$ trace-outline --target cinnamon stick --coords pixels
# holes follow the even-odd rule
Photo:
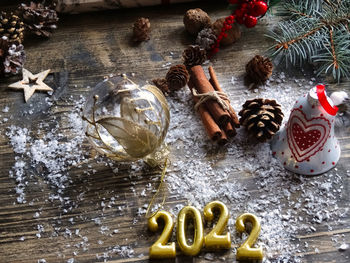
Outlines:
[[[211,92],[215,90],[207,78],[203,69],[200,65],[199,65],[192,67],[190,70],[191,80],[199,94],[201,94]],[[216,123],[221,127],[225,127],[229,121],[230,121],[231,117],[228,111],[224,110],[217,101],[213,100],[209,100],[204,104],[206,105],[208,110],[211,114]]]
[[[227,135],[226,135],[225,131],[222,131],[222,133],[221,137],[218,141],[219,146],[220,145],[223,145],[227,143],[228,141]]]
[[[226,100],[227,104],[229,105],[230,109],[231,122],[228,123],[224,129],[224,130],[228,137],[233,138],[237,133],[233,125],[236,127],[239,127],[239,123],[238,118],[230,104],[228,100]],[[223,92],[223,91],[220,86],[216,77],[216,75],[214,69],[211,67],[209,67],[209,72],[211,77],[209,81],[213,85],[214,89],[218,91]]]
[[[231,138],[234,137],[237,133],[234,127],[232,125],[230,121],[228,124],[227,122],[227,126],[224,129],[225,132],[227,136]]]
[[[198,111],[203,124],[207,133],[211,140],[215,141],[221,138],[222,138],[222,131],[216,123],[206,108],[203,104],[198,107]],[[191,80],[188,82],[188,86],[191,90],[195,87],[194,86]],[[193,96],[194,102],[197,103],[199,99],[198,98]]]
[[[223,92],[224,92],[219,83],[215,72],[212,66],[209,67],[210,80],[209,80],[212,85],[216,91]],[[239,120],[234,110],[230,104],[228,100],[226,100],[227,103],[230,109],[230,114],[233,124],[236,128],[239,128],[240,126]]]

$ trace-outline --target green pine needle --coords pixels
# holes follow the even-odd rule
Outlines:
[[[331,74],[339,83],[342,78],[350,78],[350,33],[349,29],[350,17],[350,0],[290,0],[282,3],[283,8],[280,14],[287,16],[287,20],[278,23],[276,30],[270,32],[267,36],[275,40],[275,44],[269,49],[269,55],[273,58],[278,57],[280,61],[284,61],[288,65],[302,65],[305,63],[312,63],[316,65],[318,74]]]

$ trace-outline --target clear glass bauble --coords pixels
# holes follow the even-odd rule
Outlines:
[[[164,145],[164,139],[168,130],[170,118],[169,108],[166,100],[162,92],[154,86],[148,84],[141,87],[124,76],[111,78],[98,84],[93,90],[87,100],[83,115],[86,126],[86,134],[90,142],[98,152],[112,159],[119,161],[132,161],[143,159],[153,165],[163,158],[167,151]]]

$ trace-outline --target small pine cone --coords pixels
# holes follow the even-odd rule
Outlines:
[[[197,45],[192,45],[185,49],[184,51],[182,56],[183,56],[184,63],[188,69],[196,65],[200,65],[204,63],[205,62],[207,58],[206,54],[206,50],[202,49]]]
[[[264,58],[263,56],[257,55],[251,60],[250,60],[246,66],[246,70],[247,76],[251,82],[253,82],[257,84],[266,82],[266,81],[272,74],[273,67],[272,63],[269,58]]]
[[[150,39],[150,30],[151,32],[150,22],[148,18],[145,18],[141,17],[136,20],[133,26],[133,34],[134,40],[135,42],[139,42],[146,41]]]
[[[56,11],[47,6],[42,5],[44,4],[31,2],[29,6],[23,3],[19,6],[17,11],[19,16],[21,17],[24,23],[27,33],[31,33],[43,37],[50,37],[52,30],[57,28],[58,17]]]
[[[196,43],[197,44],[202,48],[206,50],[210,50],[212,46],[216,41],[217,37],[216,36],[211,28],[204,28],[199,32],[197,36]]]
[[[189,74],[185,66],[183,65],[176,65],[171,67],[166,75],[166,79],[169,90],[172,91],[180,90],[182,88],[188,83],[189,79]]]
[[[21,72],[24,63],[26,58],[23,45],[19,44],[17,45],[13,43],[9,48],[7,57],[6,58],[4,62],[4,70],[5,74],[10,74],[15,75]]]
[[[211,20],[209,16],[206,12],[199,8],[195,8],[197,9],[190,9],[186,12],[184,16],[183,21],[185,28],[189,33],[193,35],[197,35],[199,31],[203,29],[203,28],[210,27],[211,23]]]
[[[23,39],[24,24],[18,16],[12,13],[7,14],[6,12],[1,12],[0,17],[0,36],[3,37],[3,36],[7,37],[9,42],[12,43],[18,43],[18,44],[22,43]]]
[[[169,93],[169,89],[167,84],[167,80],[163,78],[159,78],[157,79],[153,79],[152,81],[156,87],[160,89],[164,94]]]
[[[278,131],[281,125],[284,115],[282,112],[281,107],[275,100],[264,99],[262,98],[257,99],[247,100],[242,107],[242,109],[239,113],[240,117],[241,115],[240,121],[241,125],[245,126],[246,130],[247,130],[249,135],[256,138],[259,142],[263,142],[272,138],[274,134]]]

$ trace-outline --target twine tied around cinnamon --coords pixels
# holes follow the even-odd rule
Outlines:
[[[227,110],[229,113],[231,110],[229,106],[229,102],[228,95],[225,93],[220,91],[216,91],[216,90],[204,93],[198,94],[195,89],[192,89],[192,92],[193,96],[199,98],[198,102],[195,105],[195,110],[197,111],[199,107],[200,106],[208,100],[215,100],[221,106],[223,110]]]

